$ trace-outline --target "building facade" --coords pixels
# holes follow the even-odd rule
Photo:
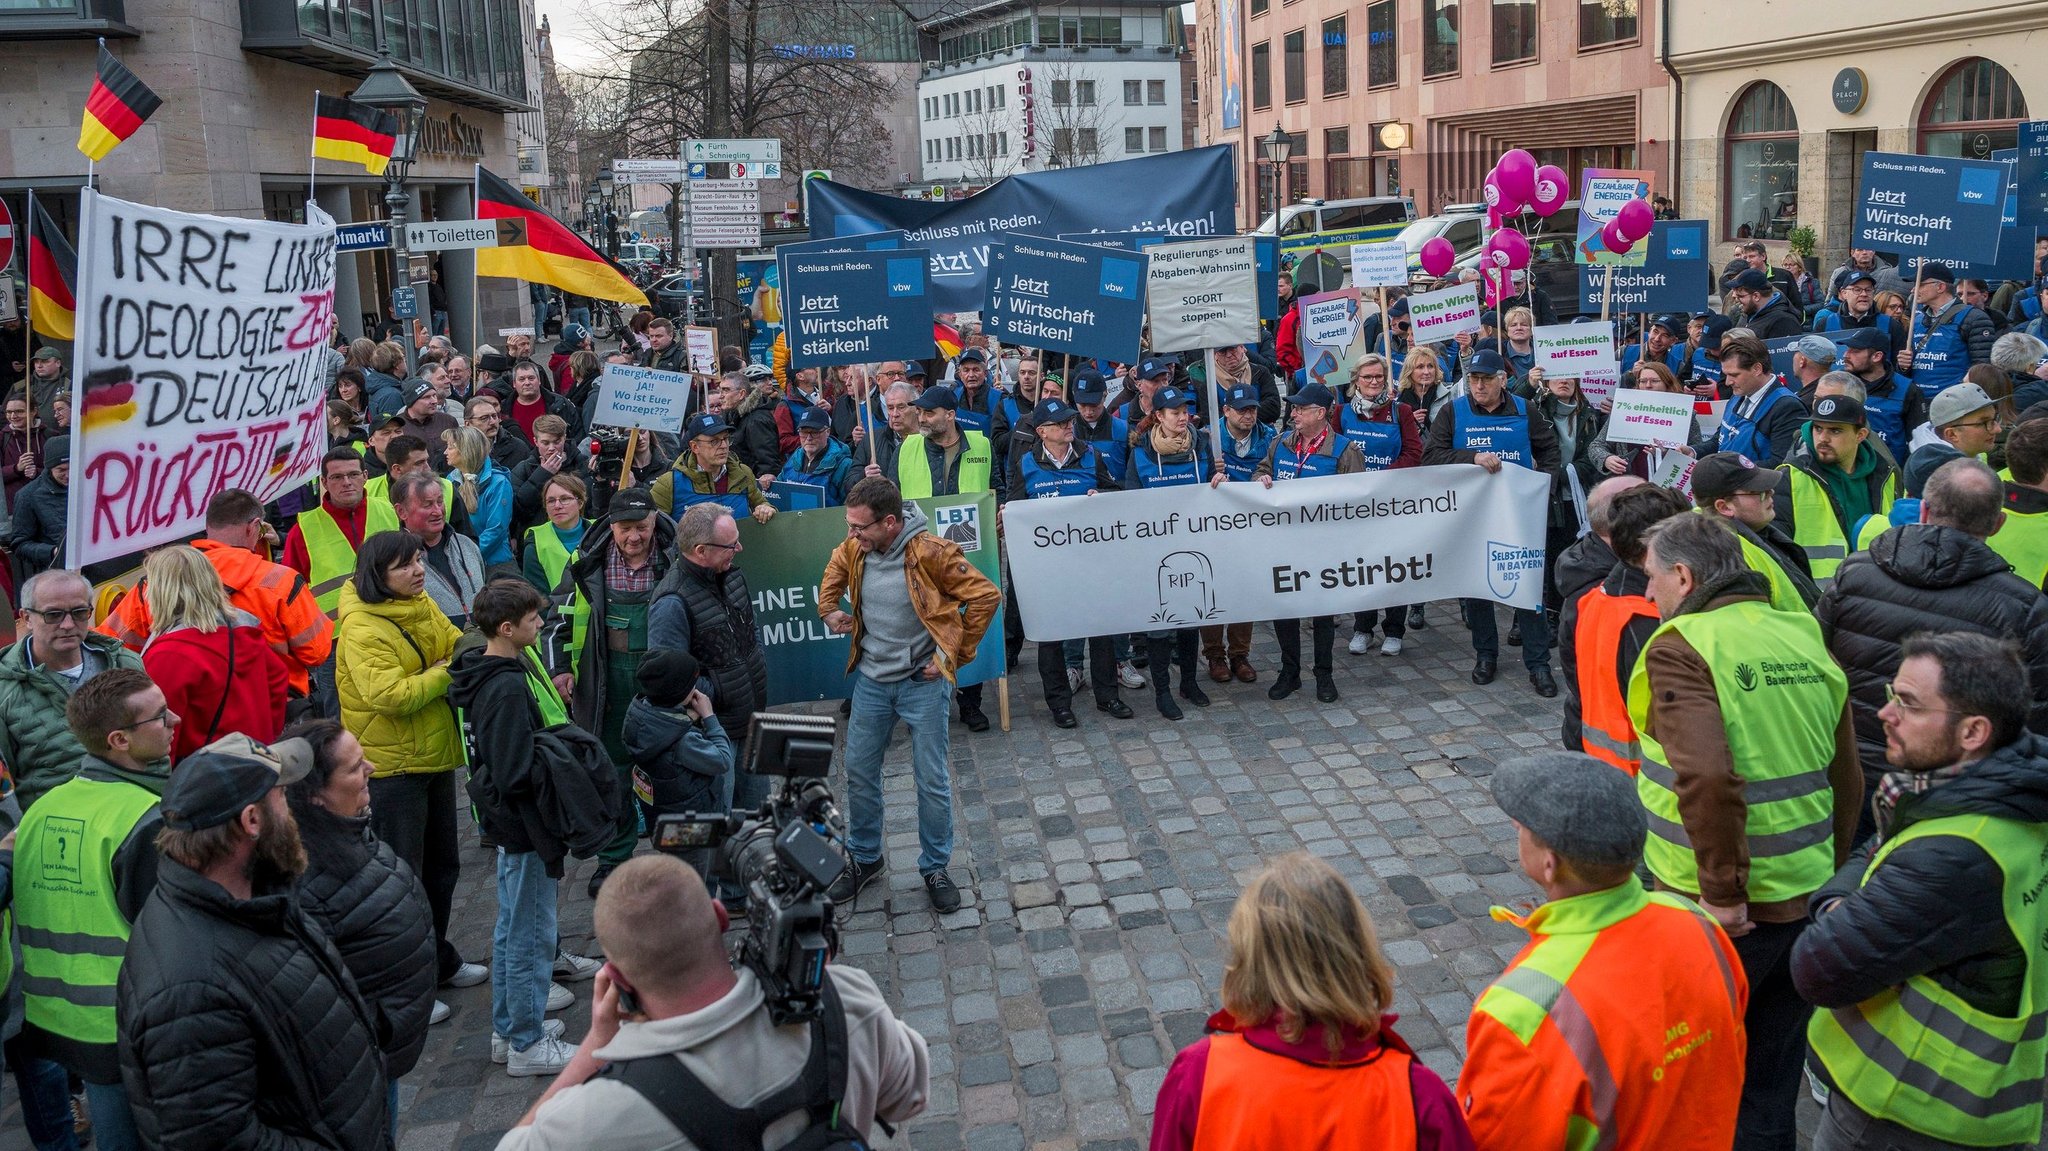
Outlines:
[[[916,88],[921,182],[953,191],[975,190],[1010,174],[1092,164],[1178,150],[1184,147],[1185,93],[1181,62],[1184,40],[1177,3],[1155,2],[1117,5],[1039,7],[1013,2],[980,7],[968,14],[928,20],[920,29],[928,54]]]
[[[161,109],[95,169],[96,186],[107,195],[186,211],[301,221],[307,196],[315,93],[350,94],[385,45],[429,105],[408,187],[410,220],[472,220],[474,167],[479,163],[520,184],[517,117],[535,108],[535,38],[530,0],[41,0],[35,4],[0,6],[0,191],[19,220],[29,190],[71,235],[88,164],[75,147],[83,103],[95,77],[95,37],[106,36],[111,50],[164,100]],[[514,281],[474,279],[471,252],[447,252],[437,260],[457,342],[467,345],[493,337],[499,326],[531,322],[525,293]],[[382,312],[393,280],[390,252],[363,252],[338,258],[336,311],[344,335],[356,335]],[[342,223],[384,219],[385,186],[360,168],[324,160],[317,163],[317,203]]]
[[[1857,5],[1854,21],[1825,6],[1771,5],[1769,20],[1750,19],[1711,7],[1677,5],[1673,13],[1670,61],[1680,81],[1675,100],[1682,147],[1675,163],[1679,205],[1686,215],[1709,219],[1719,240],[1760,239],[1777,248],[1799,227],[1812,228],[1825,267],[1846,255],[1864,153],[1872,150],[1985,158],[2015,144],[2019,124],[2048,110],[2048,61],[2038,53],[2048,21],[2048,3],[1961,0],[1932,9],[1900,0],[1868,0]]]
[[[1205,143],[1236,143],[1241,159],[1241,214],[1248,226],[1270,213],[1275,179],[1259,158],[1258,141],[1279,125],[1294,141],[1283,184],[1284,200],[1406,194],[1425,215],[1447,204],[1477,200],[1484,175],[1503,150],[1520,146],[1576,176],[1585,166],[1650,169],[1660,187],[1669,186],[1669,77],[1658,60],[1658,8],[1631,0],[1366,0],[1196,0],[1200,138]]]

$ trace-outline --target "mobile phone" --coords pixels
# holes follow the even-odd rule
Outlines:
[[[615,966],[606,963],[606,973],[617,994],[619,1010],[622,1015],[636,1015],[644,1013],[633,991],[623,983]]]

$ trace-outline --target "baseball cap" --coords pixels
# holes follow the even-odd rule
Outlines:
[[[1255,389],[1240,385],[1228,389],[1224,394],[1224,406],[1231,409],[1242,410],[1255,410],[1259,407],[1260,399]]]
[[[1071,388],[1072,399],[1077,403],[1103,403],[1107,396],[1107,383],[1099,373],[1092,371],[1083,371],[1075,374]]]
[[[684,428],[686,442],[702,437],[730,434],[732,430],[720,414],[701,412],[690,417]]]
[[[620,523],[637,522],[655,514],[658,510],[648,490],[644,488],[634,487],[622,489],[615,493],[608,505],[606,517],[608,523]]]
[[[1735,326],[1733,321],[1728,317],[1716,314],[1705,318],[1699,342],[1700,349],[1708,351],[1719,351],[1723,336]]]
[[[1552,751],[1508,760],[1497,768],[1490,782],[1494,800],[1502,812],[1563,858],[1578,863],[1615,867],[1633,866],[1640,858],[1648,832],[1647,817],[1631,776],[1582,752]]]
[[[1875,274],[1869,271],[1853,270],[1843,281],[1844,286],[1851,285],[1861,282],[1875,283]]]
[[[303,779],[313,767],[314,752],[307,740],[295,738],[264,746],[244,734],[236,733],[218,739],[181,760],[160,800],[164,826],[181,831],[199,831],[227,824],[249,805],[260,803],[271,790]]]
[[[1996,402],[1977,383],[1961,382],[1944,389],[1929,403],[1929,422],[1937,429],[1947,427],[1978,411],[1991,406]]]
[[[1739,273],[1730,283],[1730,288],[1759,292],[1767,292],[1773,290],[1768,275],[1758,269],[1750,268]]]
[[[797,425],[799,430],[829,430],[831,426],[831,416],[824,408],[817,406],[812,406],[807,409],[799,420]]]
[[[1847,333],[1842,346],[1848,348],[1889,352],[1891,348],[1891,341],[1888,335],[1874,327],[1852,329]]]
[[[1847,395],[1822,396],[1814,402],[1811,412],[1811,422],[1837,425],[1864,426],[1866,421],[1865,411],[1863,403]]]
[[[1389,318],[1399,318],[1409,315],[1409,302],[1405,296],[1392,302],[1388,308]]]
[[[1034,424],[1041,425],[1049,423],[1063,423],[1072,421],[1078,418],[1078,412],[1071,406],[1057,399],[1049,399],[1039,403],[1032,411],[1031,416]]]
[[[960,364],[969,363],[986,363],[986,353],[978,347],[970,347],[963,350],[956,358],[956,363]]]
[[[1466,362],[1466,375],[1501,376],[1507,372],[1506,361],[1494,350],[1482,349],[1473,353]]]
[[[1173,361],[1161,358],[1148,358],[1140,362],[1137,372],[1137,377],[1143,379],[1151,379],[1163,376],[1171,377],[1175,366]]]
[[[904,372],[906,380],[923,379],[927,377],[927,370],[923,362],[918,360],[911,360],[906,362]]]
[[[1334,404],[1335,398],[1329,389],[1321,383],[1311,382],[1290,393],[1287,397],[1287,402],[1290,407],[1328,407]]]
[[[1169,386],[1161,389],[1155,393],[1153,400],[1155,408],[1179,406],[1192,406],[1194,399],[1191,393],[1181,388]]]
[[[1953,284],[1955,280],[1954,272],[1946,263],[1934,262],[1924,262],[1920,265],[1918,274],[1921,279]]]
[[[1667,314],[1656,317],[1652,322],[1652,326],[1661,329],[1676,338],[1682,339],[1687,335],[1688,325],[1688,317],[1675,314]]]
[[[913,403],[919,409],[957,411],[957,398],[952,388],[942,384],[936,384],[925,389]]]
[[[1793,350],[1812,362],[1824,365],[1832,364],[1838,355],[1837,347],[1834,341],[1825,336],[1817,334],[1808,334],[1797,339],[1793,344]]]
[[[1720,498],[1726,498],[1742,491],[1771,491],[1776,489],[1779,476],[1772,470],[1759,467],[1747,456],[1733,452],[1716,452],[1700,458],[1692,469],[1691,487],[1696,502],[1703,507]]]
[[[46,345],[39,348],[33,356],[33,360],[62,360],[62,355],[56,348]]]

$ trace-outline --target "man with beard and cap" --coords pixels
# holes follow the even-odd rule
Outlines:
[[[1624,379],[1633,378],[1635,366],[1644,360],[1663,363],[1676,374],[1680,374],[1684,366],[1683,345],[1686,335],[1687,320],[1684,315],[1660,315],[1649,324],[1643,343],[1632,343],[1622,350],[1619,375]]]
[[[267,747],[235,734],[184,758],[162,794],[157,885],[137,918],[119,977],[116,1009],[123,1076],[143,1145],[163,1148],[312,1145],[375,1149],[391,1147],[386,1078],[374,1014],[361,997],[336,947],[295,903],[292,888],[307,861],[283,788],[308,774],[313,751],[297,738]]]

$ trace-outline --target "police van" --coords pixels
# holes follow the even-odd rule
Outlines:
[[[1326,289],[1341,286],[1350,269],[1350,247],[1355,243],[1369,243],[1395,239],[1416,215],[1412,198],[1385,196],[1331,200],[1308,199],[1283,207],[1278,215],[1278,231],[1283,265],[1296,269],[1297,282],[1305,277]],[[1270,215],[1256,230],[1257,234],[1274,235],[1275,219]]]

